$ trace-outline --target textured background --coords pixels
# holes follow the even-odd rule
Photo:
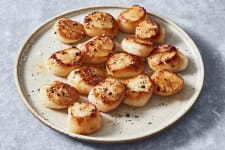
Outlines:
[[[176,150],[201,150],[205,149],[216,150],[220,150],[225,149],[225,88],[225,32],[224,28],[225,22],[225,1],[221,0],[172,0],[159,0],[155,1],[133,0],[121,0],[117,1],[107,0],[75,0],[52,0],[44,1],[34,0],[30,1],[18,0],[0,0],[0,73],[0,150],[26,150],[53,149],[58,150],[77,149],[81,150],[92,149],[128,149],[132,150],[141,149],[147,150],[151,149]],[[15,87],[13,76],[13,68],[18,50],[22,43],[31,32],[49,18],[65,11],[90,6],[111,5],[129,6],[133,4],[139,4],[145,7],[149,11],[156,12],[172,20],[182,27],[193,39],[201,51],[205,66],[205,78],[204,87],[199,99],[190,112],[173,126],[159,134],[145,140],[127,144],[94,144],[78,141],[70,138],[54,131],[45,126],[32,116],[24,106],[20,99]]]

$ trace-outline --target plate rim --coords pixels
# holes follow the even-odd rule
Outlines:
[[[100,138],[102,139],[97,139],[94,137],[86,136],[88,135],[71,134],[47,121],[40,115],[34,109],[28,102],[24,93],[21,86],[20,85],[18,68],[21,56],[27,44],[32,37],[39,31],[43,28],[48,24],[58,18],[81,11],[84,11],[90,9],[112,8],[125,9],[130,7],[122,6],[115,6],[117,5],[111,6],[107,5],[105,6],[99,6],[87,7],[76,9],[74,9],[60,13],[52,17],[34,29],[27,37],[23,43],[22,41],[21,47],[20,47],[16,57],[16,62],[14,65],[14,78],[17,90],[20,96],[20,98],[24,104],[27,109],[31,112],[33,116],[39,120],[42,123],[52,129],[65,135],[69,136],[78,140],[81,140],[96,143],[120,143],[131,142],[144,139],[151,136],[158,134],[175,124],[189,112],[198,99],[203,88],[205,72],[203,60],[201,55],[201,51],[198,48],[195,43],[189,35],[178,25],[169,19],[156,13],[152,11],[147,11],[147,14],[151,15],[164,21],[174,27],[185,36],[185,40],[186,38],[190,44],[197,50],[197,57],[201,59],[199,60],[201,68],[202,74],[201,82],[200,80],[199,87],[200,87],[196,94],[194,98],[195,99],[191,105],[190,104],[189,108],[182,113],[172,122],[168,124],[164,127],[154,132],[146,134],[147,135],[134,137],[127,139],[108,139]]]

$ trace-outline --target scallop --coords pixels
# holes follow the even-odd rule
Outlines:
[[[55,33],[60,42],[71,44],[69,43],[74,43],[78,41],[85,36],[85,31],[83,25],[76,21],[71,20],[71,19],[62,18],[58,20],[57,20],[54,26]]]
[[[135,34],[137,38],[139,38],[143,40],[147,40],[152,42],[158,44],[164,43],[166,39],[166,32],[164,28],[165,27],[163,27],[159,24],[150,20],[146,20],[144,21],[139,24],[138,25],[135,30]]]
[[[85,66],[78,69],[74,70],[70,73],[68,77],[68,81],[70,84],[72,86],[77,89],[77,91],[81,94],[88,94],[92,88],[100,82],[104,80],[105,76],[103,72],[99,69],[95,67],[91,66]]]
[[[55,81],[47,84],[40,89],[40,102],[46,107],[56,109],[63,109],[67,108],[75,102],[78,101],[79,97],[77,90],[66,83],[64,83],[60,81]]]
[[[88,100],[92,103],[95,104],[98,109],[103,112],[107,112],[111,111],[115,109],[119,106],[122,101],[124,97],[125,89],[125,85],[120,81],[116,79],[108,78],[96,85],[90,92],[88,96]]]
[[[68,126],[68,130],[71,132],[78,134],[82,134],[84,135],[93,133],[99,130],[102,126],[102,118],[100,113],[96,106],[88,102],[77,102],[72,105],[72,106],[68,108],[68,121],[67,119]]]
[[[80,67],[81,63],[82,57],[80,50],[76,48],[66,48],[68,49],[60,50],[52,54],[48,59],[46,63],[46,65],[49,71],[53,74],[57,76],[59,76],[64,77],[68,75],[72,70],[77,68]]]
[[[117,52],[119,53],[115,53],[110,56],[106,63],[106,69],[108,74],[116,78],[126,78],[133,77],[141,73],[144,69],[144,62],[137,56],[123,52]]]
[[[170,71],[166,70],[158,70],[160,71],[156,71],[151,77],[152,83],[153,81],[154,88],[153,92],[158,95],[165,96],[167,96],[172,95],[177,93],[182,89],[184,85],[184,81],[182,77]]]
[[[118,31],[118,26],[116,21],[112,15],[108,13],[104,12],[100,12],[96,11],[98,12],[93,12],[84,17],[84,28],[87,35],[91,37],[103,35],[106,35],[111,37],[115,37],[117,35]]]
[[[126,90],[124,100],[123,102],[128,105],[139,107],[144,106],[149,100],[152,94],[153,90],[153,86],[149,76],[145,75],[146,74],[142,74],[135,77],[125,80],[124,82],[126,86]]]
[[[98,36],[94,37],[87,41],[76,46],[81,50],[83,58],[83,62],[87,64],[101,64],[105,62],[108,58],[108,56],[114,52],[115,46],[114,42],[113,41],[110,37],[103,35],[102,36]]]
[[[156,48],[153,52],[148,58],[148,63],[150,68],[155,71],[160,70],[169,70],[175,72],[181,71],[186,69],[187,65],[188,65],[188,61],[187,57],[182,54],[182,52],[181,52],[174,46],[166,44],[165,44]]]

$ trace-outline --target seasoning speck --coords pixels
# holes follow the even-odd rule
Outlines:
[[[126,117],[130,117],[130,113],[126,113]]]

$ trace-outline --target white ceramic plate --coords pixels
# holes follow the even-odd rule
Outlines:
[[[187,69],[179,74],[184,78],[185,84],[184,89],[176,95],[165,97],[153,96],[146,106],[139,108],[130,107],[123,104],[116,110],[107,114],[103,114],[103,126],[101,130],[93,134],[85,136],[71,133],[67,131],[66,119],[67,115],[66,111],[57,111],[43,107],[39,102],[39,88],[50,81],[59,80],[65,81],[65,79],[59,78],[49,74],[45,67],[44,62],[50,54],[56,51],[72,45],[61,44],[56,38],[52,26],[57,19],[62,17],[71,18],[82,23],[84,16],[93,11],[106,11],[116,17],[125,8],[119,7],[106,7],[101,7],[87,8],[68,12],[51,19],[42,25],[30,35],[22,47],[19,52],[15,69],[15,76],[17,87],[24,103],[34,116],[49,127],[72,137],[88,141],[97,142],[122,142],[140,139],[151,135],[161,131],[171,125],[179,119],[189,110],[196,100],[202,88],[204,76],[204,68],[201,56],[197,47],[188,35],[180,28],[175,24],[169,20],[153,13],[149,13],[149,17],[164,26],[167,31],[167,43],[171,43],[177,47],[188,57],[189,61]],[[120,43],[123,36],[121,33],[116,40]]]

